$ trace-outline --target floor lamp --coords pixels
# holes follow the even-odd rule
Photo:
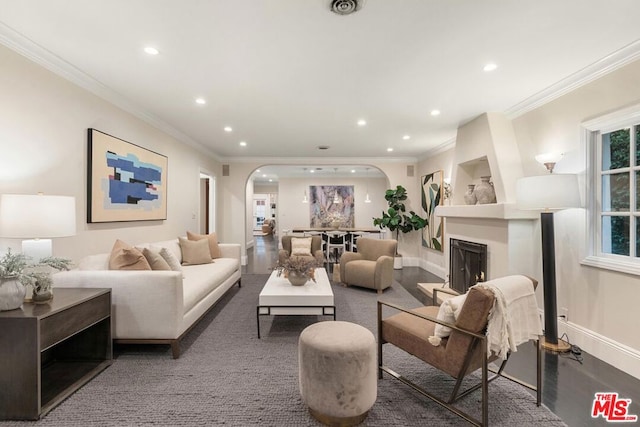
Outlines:
[[[519,209],[528,210],[542,210],[541,218],[544,308],[544,338],[541,346],[546,350],[559,353],[570,351],[570,346],[567,342],[558,339],[555,258],[554,227],[554,211],[581,206],[577,175],[552,173],[555,162],[544,162],[550,173],[546,175],[526,177],[518,180],[516,188],[517,205]]]

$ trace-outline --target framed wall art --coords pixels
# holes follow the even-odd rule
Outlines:
[[[167,175],[168,161],[167,157],[97,130],[89,128],[88,133],[88,172],[87,223],[131,221],[165,220],[167,216]]]
[[[435,215],[435,210],[438,205],[441,205],[444,200],[443,188],[443,170],[439,170],[421,177],[422,189],[421,201],[423,210],[426,214],[427,222],[427,226],[423,229],[422,240],[422,246],[443,252],[444,233],[443,230],[443,219]]]
[[[311,228],[319,227],[348,228],[355,227],[354,222],[354,186],[309,186],[310,226]]]

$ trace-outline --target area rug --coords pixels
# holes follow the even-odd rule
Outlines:
[[[259,293],[268,275],[243,275],[241,288],[234,287],[222,299],[182,341],[182,356],[174,361],[167,346],[117,346],[113,364],[38,422],[0,422],[0,426],[22,426],[26,425],[71,427],[102,426],[221,426],[320,426],[309,414],[301,399],[298,387],[297,342],[300,333],[307,325],[332,318],[319,316],[261,316],[262,339],[257,339],[256,308]],[[467,425],[462,419],[417,394],[401,383],[386,375],[379,383],[377,400],[363,426],[454,426]],[[534,397],[521,387],[501,378],[490,384],[490,426],[562,426],[566,425],[545,407],[536,407]],[[358,323],[376,333],[376,291],[333,284],[338,319]],[[385,350],[385,362],[407,376],[433,390],[441,389],[451,384],[451,379],[432,370],[415,358],[390,348]],[[401,286],[396,283],[380,297],[412,308],[420,304]],[[463,399],[462,408],[479,417],[480,395],[478,391]]]

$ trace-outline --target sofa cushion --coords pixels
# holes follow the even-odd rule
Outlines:
[[[291,239],[291,256],[312,256],[311,249],[312,237],[300,238],[295,237]]]
[[[187,231],[187,239],[194,241],[205,239],[208,241],[211,256],[213,259],[220,258],[222,255],[218,245],[218,241],[216,233],[211,233],[207,235],[203,235],[194,233]]]
[[[155,250],[148,248],[143,248],[142,252],[144,256],[150,264],[152,270],[171,270],[170,266],[167,262],[161,255],[159,250]]]
[[[238,269],[238,260],[233,258],[220,258],[215,260],[215,268],[210,264],[195,265],[183,266],[183,273],[184,277],[183,284],[184,313],[188,312],[197,304],[220,285]]]
[[[212,258],[210,252],[209,245],[206,240],[190,240],[180,237],[179,242],[182,253],[182,261],[183,265],[187,265],[208,264],[212,262]]]
[[[141,251],[118,239],[115,243],[110,254],[109,263],[109,270],[151,270],[151,267]]]

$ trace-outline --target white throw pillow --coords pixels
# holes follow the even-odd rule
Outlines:
[[[172,251],[165,247],[151,246],[152,249],[157,249],[162,257],[173,271],[182,271],[182,267],[178,258],[174,255]]]
[[[311,247],[312,237],[305,238],[291,238],[291,255],[300,256],[312,256],[311,251]]]
[[[449,323],[455,323],[460,313],[462,307],[468,294],[463,294],[444,301],[441,305],[436,319]],[[449,336],[451,332],[451,328],[436,323],[434,334],[434,340],[428,339],[434,345],[439,345],[441,339]]]

